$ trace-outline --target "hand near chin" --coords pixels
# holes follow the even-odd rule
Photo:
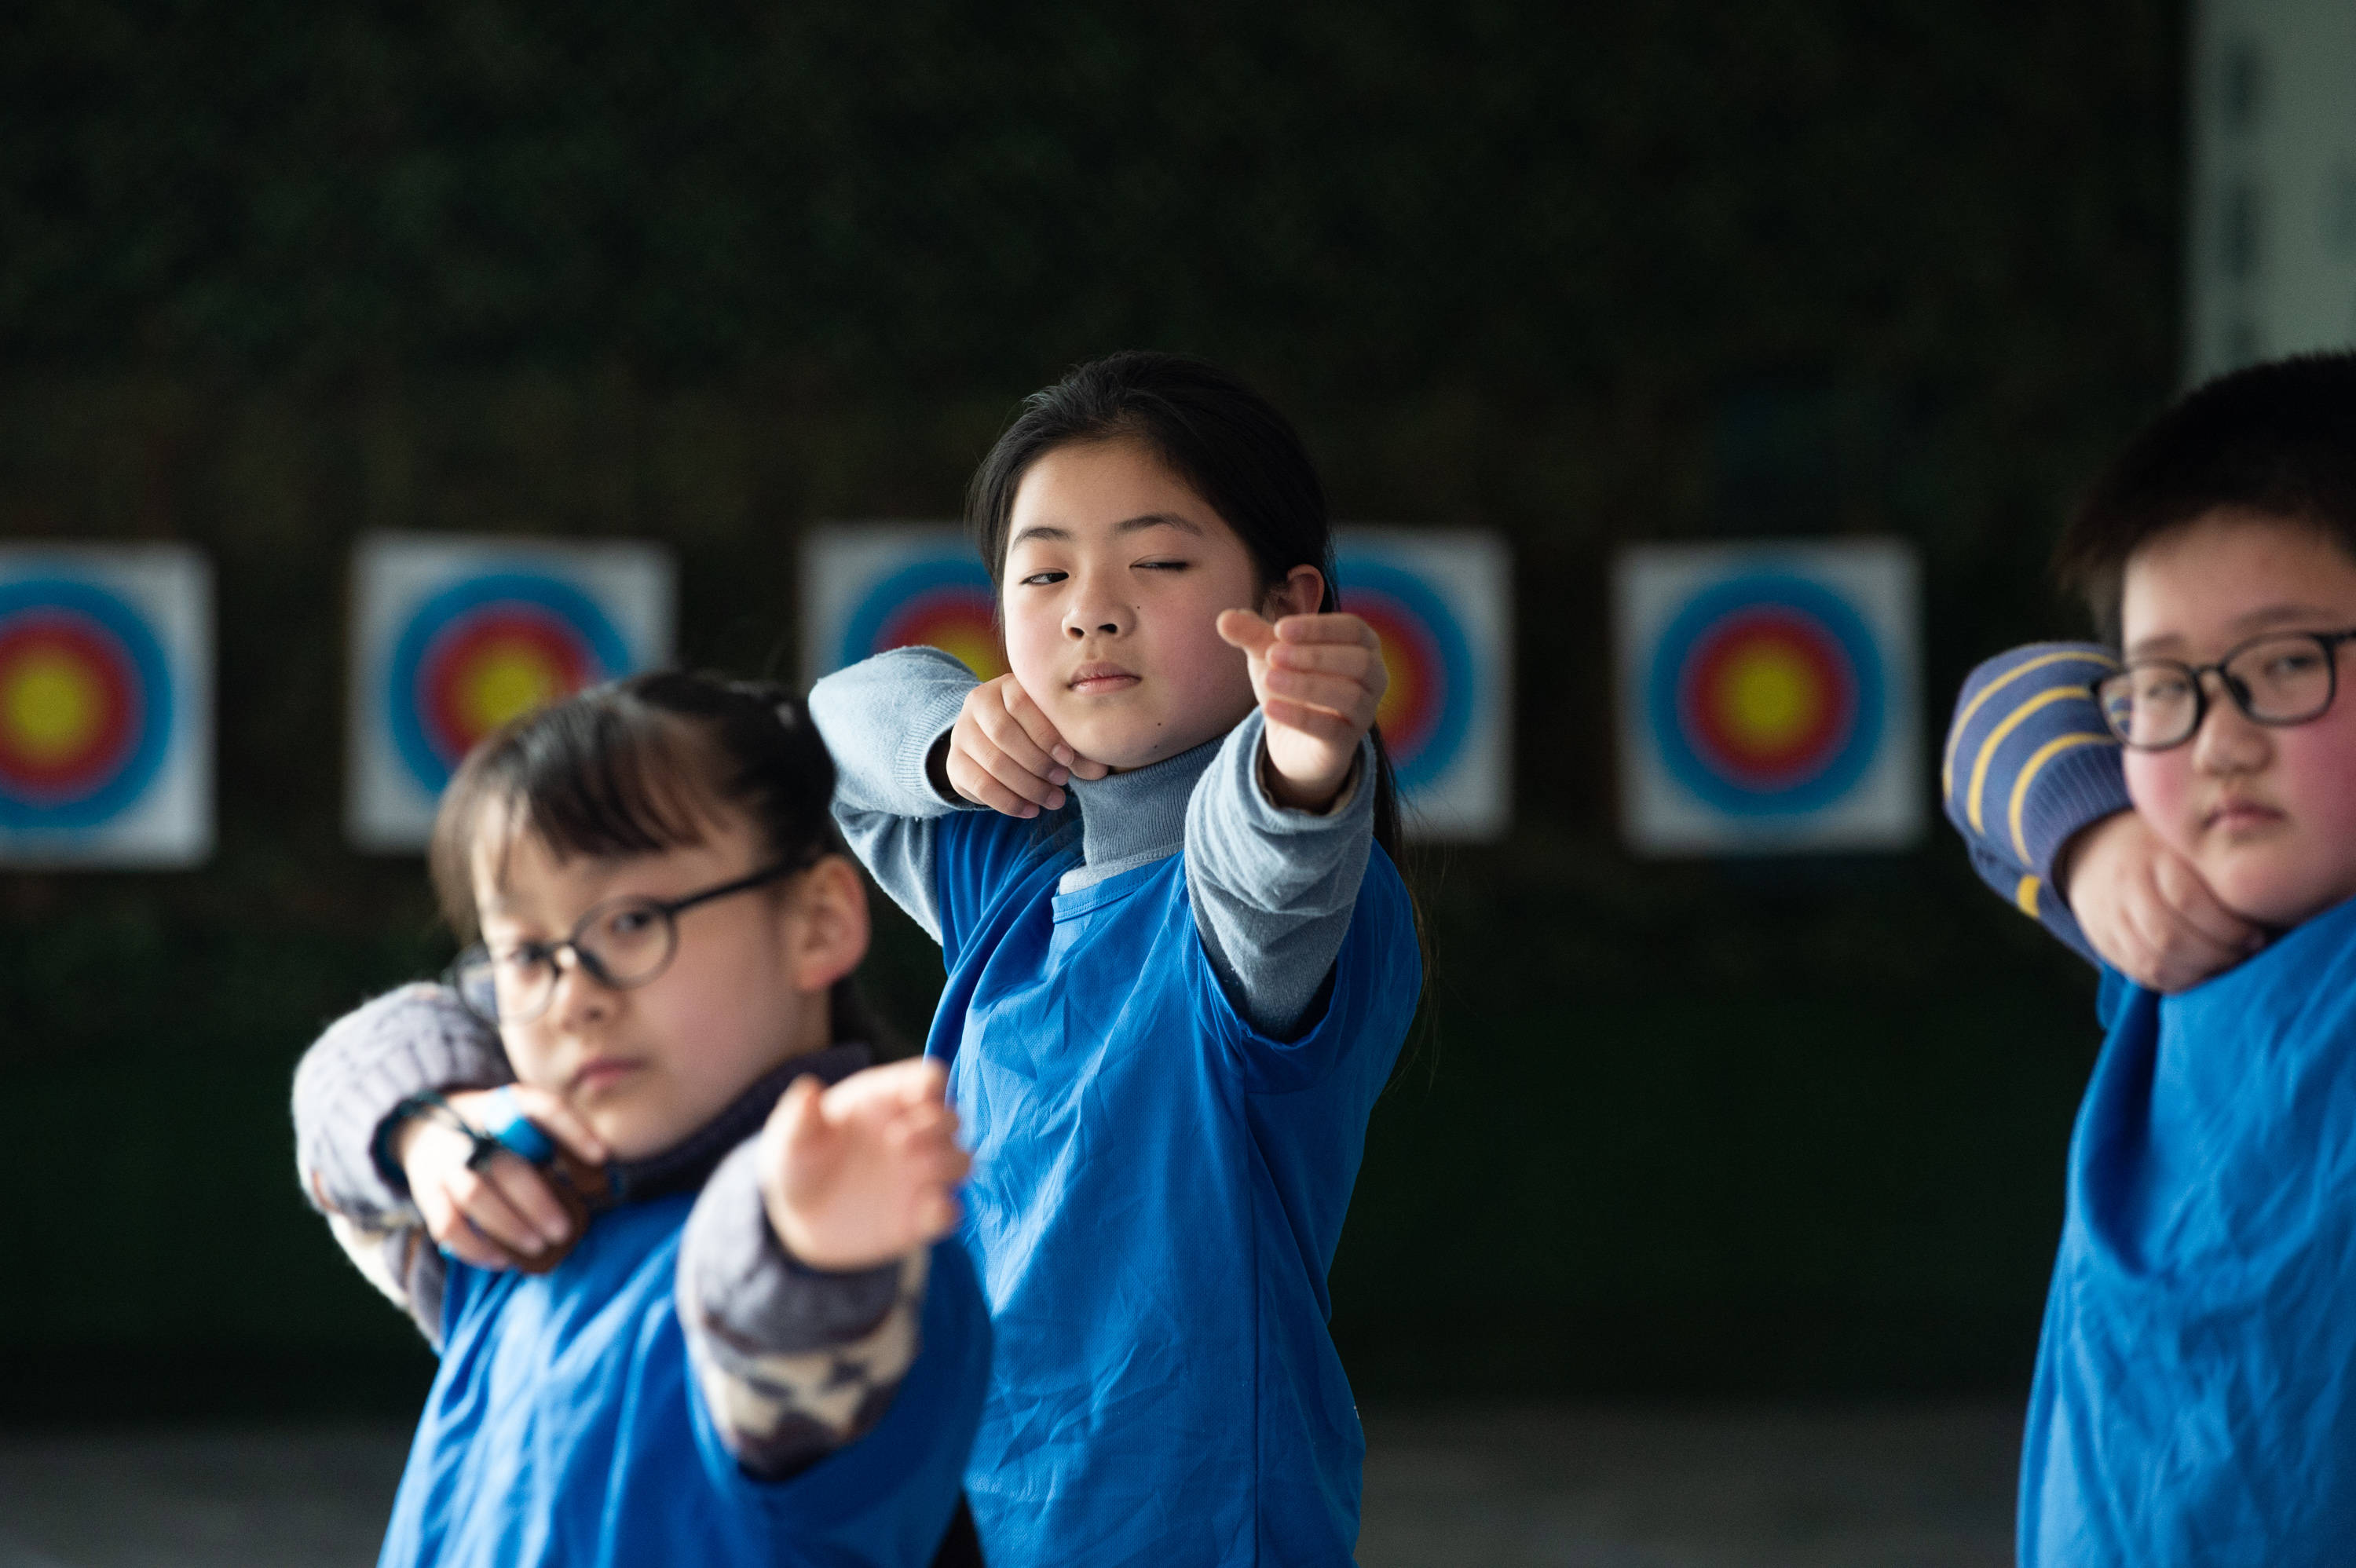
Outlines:
[[[937,1061],[918,1058],[861,1072],[827,1089],[813,1075],[798,1079],[783,1094],[761,1133],[757,1156],[764,1203],[771,1226],[788,1253],[809,1268],[850,1273],[887,1263],[947,1233],[960,1218],[956,1189],[970,1168],[970,1158],[956,1142],[958,1118],[943,1099],[947,1074]]]
[[[1378,636],[1364,620],[1340,613],[1285,616],[1272,624],[1248,610],[1222,612],[1215,625],[1221,638],[1247,653],[1253,688],[1265,718],[1269,787],[1279,805],[1320,811],[1331,805],[1346,779],[1375,719],[1388,679]]]
[[[2065,847],[2060,869],[2066,878],[2068,905],[2089,942],[2108,964],[2145,987],[2167,993],[2188,989],[2238,964],[2264,946],[2263,929],[2226,909],[2192,864],[2162,842],[2140,816],[2132,810],[2119,812],[2083,830]]]
[[[1063,807],[1066,798],[1063,785],[1071,778],[1099,780],[1109,771],[1106,765],[1080,756],[1011,674],[972,688],[948,740],[936,785],[945,783],[958,796],[1006,815],[1026,818]]]
[[[573,1239],[574,1220],[542,1172],[513,1153],[498,1153],[486,1162],[477,1160],[474,1140],[439,1118],[419,1115],[403,1124],[395,1133],[392,1150],[431,1239],[443,1250],[468,1264],[489,1270],[530,1266]],[[445,1094],[448,1110],[478,1130],[503,1118],[502,1096],[563,1149],[590,1165],[603,1165],[609,1152],[586,1124],[563,1100],[541,1088],[518,1083],[504,1090],[453,1091]]]

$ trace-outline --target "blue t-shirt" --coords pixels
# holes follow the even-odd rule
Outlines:
[[[986,1556],[1021,1568],[1346,1563],[1356,1538],[1364,1437],[1329,1330],[1326,1279],[1363,1152],[1366,1121],[1403,1043],[1421,985],[1408,895],[1387,856],[1373,851],[1325,998],[1290,1041],[1258,1035],[1233,1009],[1202,950],[1179,853],[1059,896],[1056,882],[1080,859],[1072,834],[1045,838],[1033,823],[978,811],[942,821],[936,873],[948,981],[927,1049],[951,1062],[951,1090],[976,1157],[965,1200],[993,1328],[994,1370],[966,1483]]]
[[[695,1196],[691,1193],[627,1205],[598,1217],[573,1253],[544,1276],[449,1264],[441,1361],[397,1496],[380,1564],[644,1568],[648,1564],[925,1568],[950,1522],[987,1374],[988,1330],[974,1276],[962,1247],[952,1240],[935,1246],[920,1323],[923,1348],[878,1426],[812,1467],[779,1482],[749,1477],[725,1448],[696,1387],[673,1305],[680,1237]]]
[[[2065,1225],[2048,1304],[2024,1446],[2019,1544],[2023,1568],[2343,1565],[2356,1561],[2356,901],[2305,922],[2247,963],[2183,994],[2164,998],[2105,976],[2109,1032],[2078,1116],[2070,1154]]]

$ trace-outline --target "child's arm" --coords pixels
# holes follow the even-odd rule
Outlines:
[[[2257,944],[2262,933],[2224,909],[2190,866],[2165,848],[2132,811],[2121,771],[2121,754],[2088,688],[2116,666],[2106,651],[2090,645],[2032,644],[1986,662],[1972,672],[1960,694],[1943,755],[1942,800],[1984,880],[2075,950],[2158,990],[2180,989],[2236,963]]]
[[[956,657],[927,646],[889,651],[820,679],[809,693],[809,709],[838,771],[833,814],[853,851],[884,891],[938,942],[942,933],[935,871],[938,822],[952,812],[973,807],[943,793],[930,774],[930,754],[955,724],[976,677]]]
[[[430,1092],[446,1093],[464,1115],[472,1091],[509,1084],[513,1077],[496,1034],[441,987],[413,984],[378,997],[329,1027],[299,1064],[293,1087],[298,1175],[304,1192],[366,1277],[416,1320],[430,1340],[438,1342],[444,1268],[441,1248],[481,1267],[509,1266],[508,1252],[529,1253],[568,1235],[571,1222],[537,1172],[515,1157],[502,1155],[482,1170],[469,1168],[472,1141],[425,1118],[393,1120],[405,1103]],[[593,1162],[604,1157],[592,1136],[565,1107],[531,1090],[518,1088],[533,1120]]]
[[[1241,611],[1222,616],[1221,635],[1246,650],[1260,707],[1232,731],[1189,803],[1186,830],[1188,887],[1206,956],[1237,1012],[1260,1033],[1278,1040],[1292,1037],[1314,1003],[1348,932],[1372,842],[1376,763],[1369,732],[1387,679],[1375,634],[1355,616],[1328,614],[1287,617],[1274,626]]]
[[[512,1077],[496,1036],[440,987],[414,984],[376,998],[332,1025],[305,1055],[296,1072],[293,1093],[298,1179],[307,1200],[327,1218],[332,1232],[369,1282],[409,1313],[438,1347],[444,1270],[400,1171],[383,1159],[379,1132],[402,1101],[423,1091],[500,1084]]]
[[[931,1242],[957,1223],[956,1187],[970,1163],[955,1141],[956,1115],[943,1104],[944,1070],[921,1059],[860,1072],[822,1092],[815,1077],[799,1078],[787,1092],[761,1134],[723,1161],[696,1203],[681,1243],[678,1307],[703,1399],[724,1442],[746,1472],[768,1480],[787,1477],[873,1429],[915,1361]]]

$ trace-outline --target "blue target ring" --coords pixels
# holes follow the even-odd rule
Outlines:
[[[840,668],[860,662],[896,643],[893,632],[910,606],[931,603],[941,623],[966,622],[971,624],[953,628],[977,636],[991,632],[995,613],[995,589],[988,571],[978,559],[961,553],[920,560],[897,568],[868,587],[846,622],[833,666]]]
[[[1784,817],[1829,806],[1851,790],[1876,759],[1885,721],[1885,675],[1877,640],[1862,618],[1845,598],[1818,583],[1783,572],[1752,572],[1723,581],[1698,592],[1679,611],[1655,643],[1647,675],[1644,709],[1668,773],[1708,806],[1732,816]],[[1782,787],[1759,787],[1709,755],[1682,703],[1692,663],[1717,631],[1745,615],[1762,612],[1780,612],[1804,624],[1837,653],[1853,687],[1854,717],[1804,773]]]
[[[0,787],[0,830],[21,832],[86,830],[102,827],[136,802],[155,782],[167,754],[175,720],[175,694],[169,662],[145,615],[117,595],[85,581],[59,578],[26,579],[0,585],[0,633],[16,619],[49,612],[80,619],[93,625],[127,661],[136,689],[132,694],[139,707],[134,741],[111,774],[96,780],[86,792],[60,799],[34,801]]]
[[[1393,752],[1398,783],[1404,793],[1437,783],[1459,759],[1482,689],[1473,654],[1453,611],[1422,577],[1391,563],[1364,556],[1350,556],[1337,563],[1337,603],[1343,612],[1363,615],[1380,634],[1387,630],[1387,658],[1395,662],[1394,685],[1403,677],[1419,688],[1398,738],[1385,731],[1387,744],[1408,739],[1412,749]],[[1405,624],[1387,625],[1396,613]]]
[[[506,606],[521,606],[544,613],[581,643],[598,680],[612,679],[628,671],[632,663],[627,643],[595,600],[570,583],[526,568],[472,576],[427,598],[410,616],[396,645],[382,693],[395,749],[419,785],[437,795],[447,784],[454,769],[429,735],[422,688],[429,656],[438,640]]]

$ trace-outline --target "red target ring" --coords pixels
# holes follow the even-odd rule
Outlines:
[[[455,766],[477,742],[513,718],[573,694],[599,677],[599,662],[576,628],[556,613],[524,602],[490,604],[444,627],[427,645],[418,670],[418,710],[427,740],[445,765]]]
[[[104,626],[68,610],[35,609],[11,616],[0,629],[0,787],[27,805],[55,805],[82,799],[101,790],[123,772],[140,739],[144,717],[141,683],[131,656]]]
[[[1840,755],[1857,722],[1858,684],[1849,658],[1823,625],[1795,610],[1771,603],[1739,610],[1708,629],[1685,662],[1676,703],[1687,734],[1702,758],[1730,781],[1761,792],[1792,789],[1823,773]]]
[[[1447,659],[1425,621],[1388,595],[1368,591],[1353,592],[1349,610],[1368,624],[1379,636],[1388,682],[1376,719],[1395,758],[1417,758],[1430,742],[1450,699]]]
[[[891,611],[884,619],[869,653],[906,646],[929,645],[952,654],[986,682],[1009,672],[995,617],[993,602],[987,591],[953,583],[923,592]]]

